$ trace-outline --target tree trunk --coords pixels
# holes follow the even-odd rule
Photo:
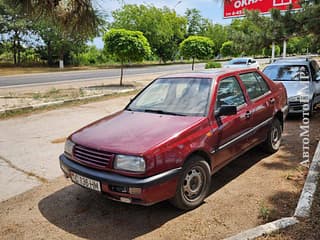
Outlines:
[[[47,55],[48,59],[46,60],[48,60],[47,64],[50,66],[54,65],[53,64],[52,57],[51,45],[51,41],[48,41],[47,46],[47,53],[48,57]]]
[[[121,68],[120,81],[120,86],[123,86],[123,61],[121,61]]]
[[[16,49],[17,51],[16,46],[16,41],[14,37],[13,42],[13,55],[14,65],[18,64],[17,63],[17,54]]]
[[[194,71],[194,68],[195,58],[192,58],[192,71]]]
[[[285,40],[283,40],[283,58],[286,58],[287,52],[287,41]]]
[[[17,44],[17,48],[18,62],[17,60],[19,66],[21,63],[21,47],[19,38],[18,37]]]
[[[64,67],[64,52],[62,49],[60,52],[59,67],[61,69],[65,68]]]
[[[271,63],[275,60],[275,43],[273,40],[272,45],[272,50]]]

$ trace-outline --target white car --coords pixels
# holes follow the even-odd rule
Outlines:
[[[250,58],[235,58],[225,64],[223,67],[226,68],[254,68],[258,69],[260,68],[259,64],[256,59]]]

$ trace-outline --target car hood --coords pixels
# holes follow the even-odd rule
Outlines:
[[[309,81],[304,81],[306,82],[300,81],[281,81],[284,85],[287,91],[288,97],[288,98],[291,97],[305,94],[304,95],[308,94],[310,89],[310,85]]]
[[[78,144],[91,148],[117,153],[126,154],[141,155],[153,147],[161,143],[170,138],[178,136],[182,131],[194,125],[205,118],[203,117],[183,116],[163,115],[161,114],[138,112],[123,111],[102,119],[87,126],[72,134],[71,140]]]

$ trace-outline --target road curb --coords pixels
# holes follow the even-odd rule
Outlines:
[[[139,88],[136,88],[132,89],[118,92],[114,92],[110,93],[96,95],[84,97],[82,97],[71,99],[62,100],[45,103],[43,103],[27,106],[14,108],[4,109],[0,109],[0,114],[4,114],[17,111],[26,110],[33,110],[45,107],[61,105],[65,103],[69,103],[84,100],[88,100],[102,97],[107,96],[118,93],[127,93],[132,91],[139,90]]]
[[[304,218],[309,217],[312,204],[313,200],[313,197],[316,190],[319,177],[320,167],[320,142],[319,142],[315,153],[311,164],[309,170],[308,175],[301,194],[300,197],[297,207],[294,214],[295,217],[299,217]]]
[[[266,234],[269,234],[276,231],[293,225],[299,222],[295,217],[290,217],[288,218],[284,218],[253,228],[240,233],[231,237],[224,239],[225,240],[250,240],[262,236]]]
[[[320,142],[319,140],[318,145],[308,172],[307,178],[305,183],[293,217],[284,218],[262,225],[256,227],[239,233],[233,236],[223,239],[226,240],[249,240],[254,239],[261,236],[269,234],[299,223],[299,220],[296,218],[305,218],[309,217],[312,205],[314,194],[316,190],[320,172]]]

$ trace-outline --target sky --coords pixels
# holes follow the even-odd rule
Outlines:
[[[222,1],[216,0],[158,0],[156,1],[144,0],[97,0],[95,2],[97,9],[101,10],[110,15],[113,10],[120,8],[124,4],[151,4],[157,7],[161,7],[166,6],[170,8],[175,10],[179,15],[184,15],[187,8],[195,8],[200,10],[202,16],[211,20],[215,23],[224,24],[228,24],[232,21],[223,18],[223,5]],[[103,48],[103,44],[101,38],[95,38],[92,44],[97,46],[99,48]]]

